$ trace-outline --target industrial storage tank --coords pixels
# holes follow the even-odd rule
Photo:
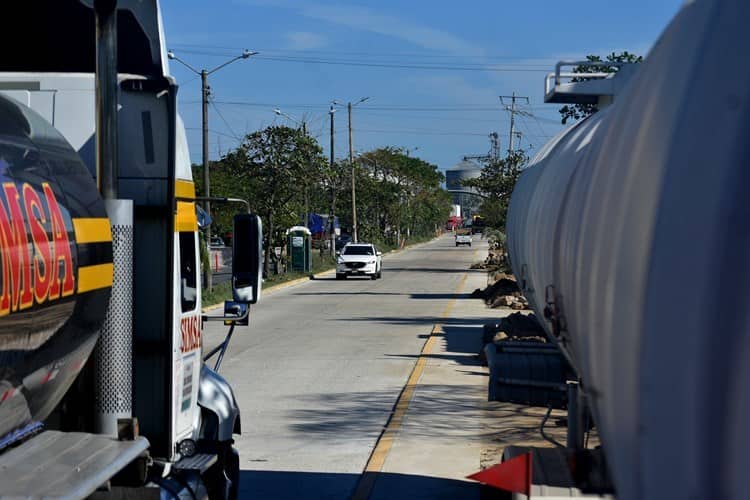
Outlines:
[[[750,464],[748,456],[750,408],[750,308],[746,307],[750,291],[750,203],[744,192],[750,184],[750,98],[746,82],[750,80],[750,66],[734,58],[750,49],[750,5],[742,1],[687,1],[615,103],[559,135],[535,158],[514,189],[508,220],[508,244],[513,269],[539,318],[547,312],[546,329],[574,364],[592,408],[619,498],[740,498],[746,496],[745,476]]]
[[[476,189],[463,186],[464,181],[477,178],[481,175],[482,169],[478,164],[468,160],[464,160],[445,171],[446,179],[446,189],[452,196],[453,204],[460,206],[461,216],[465,218],[469,216],[478,207],[481,200],[478,195],[472,193],[477,193]]]

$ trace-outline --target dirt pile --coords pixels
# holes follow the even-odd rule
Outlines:
[[[534,314],[526,314],[517,312],[505,317],[494,323],[488,323],[483,326],[483,346],[479,353],[479,358],[482,364],[487,365],[486,355],[484,346],[488,344],[501,344],[508,345],[508,343],[519,342],[526,343],[530,342],[547,343],[547,338],[541,325]]]
[[[484,289],[477,289],[472,292],[471,297],[476,298],[481,298],[490,308],[507,307],[518,310],[528,309],[528,302],[522,294],[515,279],[512,275],[503,272],[494,274],[495,281]]]
[[[544,330],[534,314],[525,314],[517,312],[505,317],[496,323],[485,324],[483,328],[483,343],[495,342],[507,339],[515,340],[534,341],[545,343],[547,341]]]

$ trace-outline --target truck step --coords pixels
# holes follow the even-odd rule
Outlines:
[[[184,458],[172,465],[173,470],[191,471],[196,472],[202,475],[204,473],[217,462],[218,458],[217,454],[197,454],[193,456]]]
[[[73,499],[84,498],[90,495],[131,462],[149,448],[149,442],[145,437],[139,437],[132,441],[120,441],[113,437],[84,433],[68,433],[57,431],[45,431],[17,447],[9,450],[0,456],[0,499],[47,498]]]

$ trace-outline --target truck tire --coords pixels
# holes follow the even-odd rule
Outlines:
[[[336,279],[339,280],[346,279],[346,274],[342,274],[338,273],[336,275]]]
[[[457,242],[455,244],[456,247],[459,247],[460,244]]]

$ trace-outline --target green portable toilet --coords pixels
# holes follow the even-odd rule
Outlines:
[[[295,272],[302,272],[309,273],[312,268],[312,242],[311,233],[309,229],[303,226],[294,226],[286,231],[287,239],[287,249],[289,261],[289,270]]]

